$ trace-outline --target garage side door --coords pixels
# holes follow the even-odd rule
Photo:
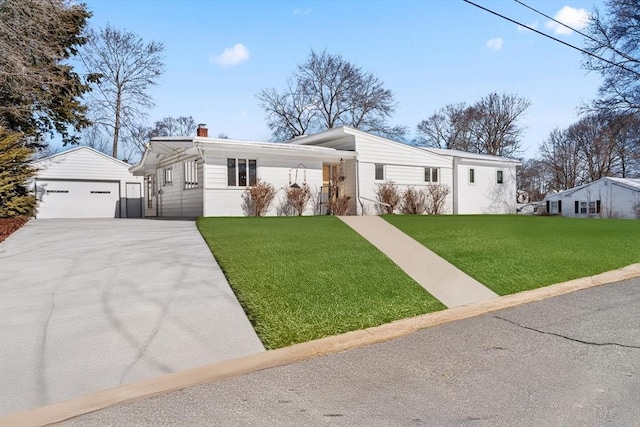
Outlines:
[[[93,181],[51,180],[37,179],[36,184],[36,192],[39,200],[37,218],[110,218],[119,217],[120,208],[119,182]]]

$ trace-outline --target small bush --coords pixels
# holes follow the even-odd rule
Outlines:
[[[311,190],[307,183],[303,183],[299,188],[291,187],[285,187],[285,201],[298,216],[302,216],[302,215],[306,209],[310,199],[311,199]]]
[[[402,197],[401,212],[404,214],[423,214],[426,210],[427,206],[426,195],[424,191],[418,190],[411,186],[410,186],[402,193]]]
[[[243,201],[242,206],[244,212],[246,216],[263,216],[268,210],[276,195],[276,191],[273,185],[262,181],[258,179],[255,185],[247,187],[243,193],[242,197]]]
[[[383,213],[390,214],[394,213],[395,208],[400,202],[401,198],[400,193],[396,184],[392,181],[388,181],[384,183],[379,185],[375,190],[376,197],[379,203],[376,206],[378,213],[385,214]]]
[[[426,197],[427,201],[426,208],[426,213],[430,215],[439,215],[444,212],[445,202],[450,190],[448,186],[444,184],[429,184],[426,189]]]
[[[329,211],[334,215],[339,216],[349,215],[350,211],[350,201],[351,197],[345,195],[341,195],[343,196],[332,197],[327,201]]]

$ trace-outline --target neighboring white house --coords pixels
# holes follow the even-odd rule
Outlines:
[[[640,219],[640,179],[605,177],[593,182],[546,196],[544,202],[548,213],[571,217],[633,218]]]
[[[142,192],[143,178],[134,176],[129,170],[130,165],[91,148],[82,146],[74,148],[34,162],[34,166],[39,169],[31,184],[38,200],[36,218],[103,218],[126,217],[143,217]]]
[[[258,179],[272,184],[279,190],[276,200],[267,214],[276,215],[280,212],[285,188],[293,184],[307,183],[317,195],[317,204],[309,206],[305,214],[322,213],[329,187],[337,188],[338,194],[350,196],[351,212],[357,214],[376,214],[375,190],[377,186],[387,181],[394,181],[401,191],[410,185],[420,189],[434,183],[445,184],[450,190],[445,206],[445,213],[469,214],[482,213],[515,213],[516,205],[515,171],[519,161],[492,156],[486,156],[455,151],[420,148],[393,141],[348,127],[340,127],[312,135],[297,138],[287,143],[253,142],[214,138],[208,138],[206,128],[199,128],[196,137],[159,137],[151,139],[140,163],[130,168],[134,175],[145,177],[145,211],[147,216],[180,217],[215,216],[243,216],[242,197],[244,190]]]

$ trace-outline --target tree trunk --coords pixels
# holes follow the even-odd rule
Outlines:
[[[118,155],[118,149],[119,133],[121,125],[121,91],[118,91],[116,95],[116,100],[115,117],[114,128],[113,141],[112,156],[117,159]]]

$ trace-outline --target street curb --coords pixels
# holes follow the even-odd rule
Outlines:
[[[132,400],[150,397],[184,388],[213,382],[254,372],[386,341],[406,335],[422,329],[540,300],[610,283],[618,282],[640,276],[640,262],[620,269],[589,277],[572,280],[567,282],[496,298],[468,305],[455,307],[438,312],[401,320],[379,326],[319,339],[253,355],[178,372],[109,389],[24,412],[10,415],[0,418],[0,426],[42,426],[62,421]]]

